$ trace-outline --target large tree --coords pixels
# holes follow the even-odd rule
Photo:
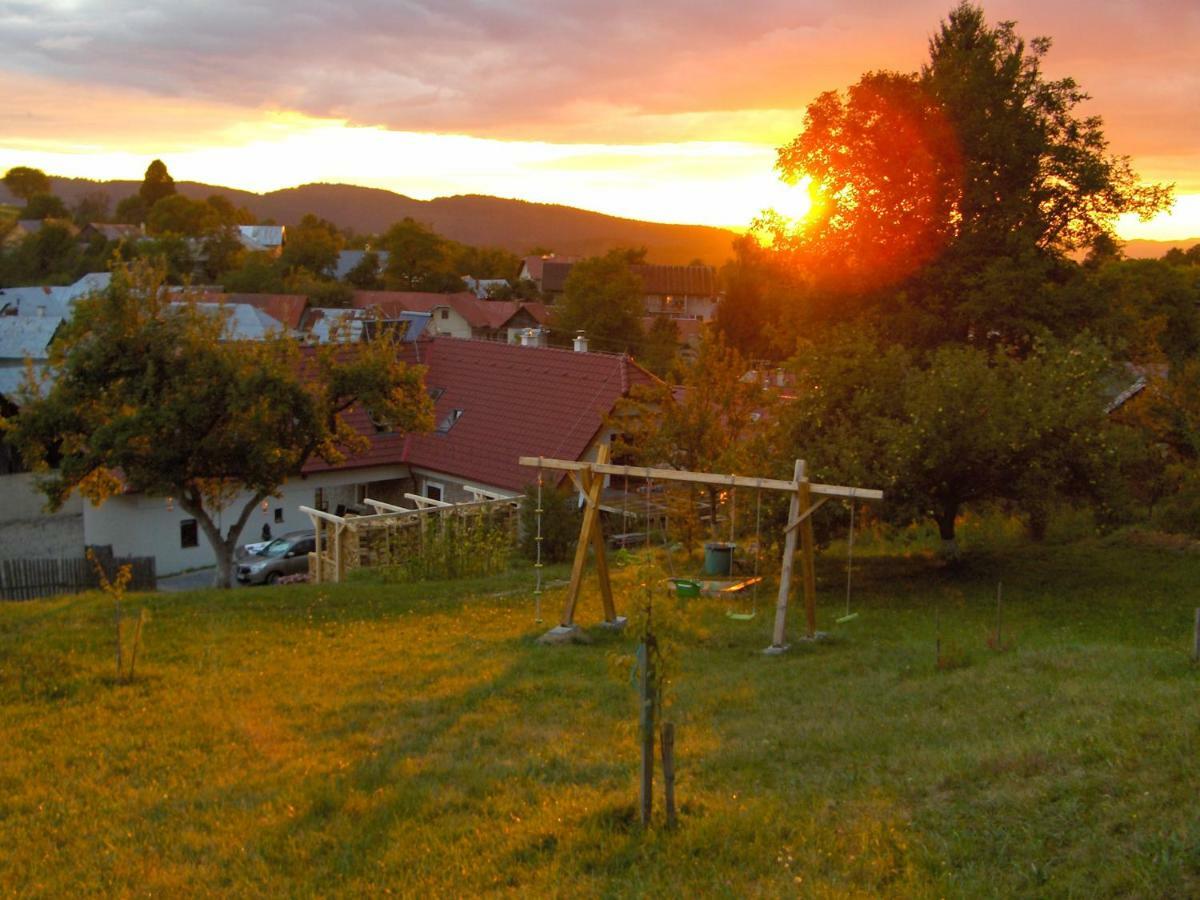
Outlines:
[[[44,172],[38,169],[24,166],[17,166],[8,170],[3,177],[3,182],[7,189],[16,197],[28,202],[32,197],[38,194],[49,193],[51,189],[50,181]]]
[[[781,409],[773,444],[786,460],[798,455],[812,460],[814,478],[877,486],[886,490],[885,512],[899,523],[926,517],[936,522],[948,555],[956,555],[956,519],[967,505],[1002,500],[1015,504],[1025,515],[1035,537],[1043,531],[1051,504],[1066,497],[1105,503],[1115,468],[1104,386],[1109,369],[1106,355],[1095,342],[1037,343],[1027,355],[967,346],[943,346],[923,360],[908,350],[858,330],[831,336],[803,348],[791,364],[797,378],[794,400]]]
[[[234,551],[250,512],[316,457],[335,464],[366,443],[345,421],[344,414],[357,403],[398,431],[422,430],[431,426],[431,404],[422,384],[422,369],[403,365],[388,339],[307,354],[285,336],[258,342],[227,341],[224,321],[163,290],[162,272],[143,265],[130,270],[118,266],[108,291],[78,301],[73,317],[50,350],[54,382],[39,391],[27,386],[16,418],[8,423],[10,438],[27,462],[42,464],[41,488],[56,509],[75,491],[98,503],[122,489],[175,499],[198,523],[216,553],[219,586],[229,586]],[[59,466],[49,471],[44,462],[57,451]],[[231,522],[223,533],[218,522]]]
[[[282,251],[281,261],[285,269],[291,272],[302,268],[319,277],[328,277],[338,261],[339,252],[343,245],[343,240],[335,225],[313,214],[306,214],[295,228],[289,229],[287,243]]]
[[[1046,79],[1040,66],[1051,44],[1048,39],[1021,40],[1011,22],[989,27],[980,8],[965,2],[954,9],[930,42],[930,58],[918,74],[871,73],[844,94],[825,93],[808,108],[802,133],[779,151],[777,167],[786,181],[810,177],[817,208],[808,227],[792,233],[770,220],[763,225],[811,280],[810,305],[817,315],[836,318],[873,311],[890,317],[893,331],[927,346],[949,341],[1024,342],[1040,330],[1067,332],[1077,323],[1046,289],[1068,276],[1067,255],[1111,236],[1115,218],[1122,213],[1154,214],[1170,201],[1167,188],[1140,186],[1126,158],[1110,154],[1099,117],[1079,115],[1078,107],[1087,97],[1071,78]]]
[[[389,289],[420,291],[462,290],[464,286],[461,280],[453,271],[450,244],[437,233],[410,217],[394,224],[380,237],[378,248],[389,253],[383,279]]]
[[[562,298],[555,307],[554,327],[566,337],[578,331],[583,331],[596,350],[636,354],[640,351],[644,337],[641,319],[645,316],[643,282],[629,269],[629,252],[618,248],[603,256],[585,259],[575,264],[565,282]]]
[[[158,201],[176,193],[175,183],[166,166],[161,160],[155,159],[149,165],[145,173],[143,182],[139,188],[138,195],[146,212],[150,211]]]

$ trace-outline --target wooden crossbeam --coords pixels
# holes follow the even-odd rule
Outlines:
[[[655,480],[689,482],[728,487],[739,487],[790,492],[796,491],[799,487],[798,482],[767,478],[757,478],[732,474],[725,474],[636,466],[629,466],[539,457],[523,457],[518,458],[520,465],[575,473],[587,470],[601,474],[618,475]],[[809,490],[816,495],[846,499],[883,500],[883,492],[873,489],[809,482]]]

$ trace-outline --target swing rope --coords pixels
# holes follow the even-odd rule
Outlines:
[[[535,569],[536,577],[534,594],[535,600],[535,623],[539,624],[543,622],[541,612],[542,580],[542,553],[543,535],[542,531],[543,519],[543,473],[540,464],[537,471],[537,504],[535,509],[536,527],[535,546],[536,550]]]
[[[850,519],[848,541],[847,562],[846,597],[845,615],[836,619],[839,624],[851,621],[858,617],[858,613],[852,613],[850,607],[851,597],[854,536],[855,505],[851,499],[849,503],[850,509]]]
[[[761,478],[757,478],[756,483],[756,505],[753,580],[751,595],[751,610],[747,613],[743,612],[727,611],[727,617],[737,621],[749,621],[755,618],[757,614],[761,552],[761,525],[762,497]]]

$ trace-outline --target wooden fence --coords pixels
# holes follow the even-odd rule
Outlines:
[[[0,600],[30,600],[36,598],[99,589],[99,579],[94,564],[86,559],[26,559],[0,561]],[[157,585],[155,559],[142,557],[124,558],[102,557],[101,562],[108,577],[112,580],[121,565],[128,564],[132,567],[132,578],[127,591],[154,591]]]

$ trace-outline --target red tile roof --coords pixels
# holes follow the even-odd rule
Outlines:
[[[399,437],[387,434],[372,435],[372,449],[345,463],[344,468],[404,463],[479,484],[517,491],[536,478],[533,470],[518,465],[520,455],[579,459],[591,444],[617,400],[634,385],[652,383],[655,377],[624,356],[438,337],[405,346],[427,366],[426,385],[442,391],[435,403],[435,423],[446,421],[456,409],[463,412],[446,432]],[[363,412],[354,411],[348,420],[365,434],[374,432]],[[306,473],[329,468],[318,462],[305,468]]]
[[[377,307],[386,315],[393,315],[398,311],[431,312],[438,307],[449,307],[459,314],[472,328],[497,330],[506,326],[508,322],[521,308],[522,304],[512,301],[483,300],[468,292],[445,294],[420,292],[372,291],[359,291],[354,294],[353,305],[360,308]],[[537,322],[544,323],[548,317],[548,312],[543,303],[524,303],[524,307]]]

